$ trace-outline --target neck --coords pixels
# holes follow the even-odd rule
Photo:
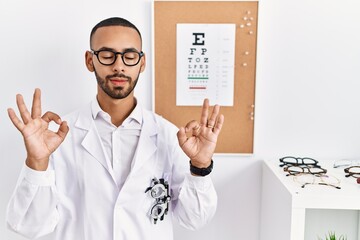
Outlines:
[[[99,104],[101,109],[106,112],[111,116],[111,121],[115,126],[119,127],[123,122],[131,113],[135,107],[136,105],[136,101],[135,97],[131,94],[127,97],[123,99],[114,99],[105,94],[106,96],[103,94],[98,93],[97,98]]]

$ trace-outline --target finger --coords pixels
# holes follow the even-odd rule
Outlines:
[[[17,116],[15,113],[15,111],[13,109],[9,108],[8,111],[8,115],[14,126],[21,132],[25,125],[23,123]]]
[[[187,140],[186,132],[184,127],[181,127],[178,132],[177,135],[178,141],[180,146],[183,146]]]
[[[185,127],[186,132],[189,132],[187,131],[191,130],[195,129],[199,127],[199,123],[195,120],[191,120],[193,121],[188,122]]]
[[[53,121],[58,124],[60,125],[62,122],[60,116],[57,114],[49,111],[45,113],[42,117],[43,120],[49,123],[49,122]]]
[[[208,99],[204,99],[203,105],[202,107],[202,111],[200,120],[200,124],[204,126],[206,126],[208,117],[209,105],[209,101]]]
[[[33,102],[31,112],[31,117],[34,118],[41,117],[41,92],[39,88],[36,88],[33,97]]]
[[[221,114],[218,118],[215,126],[213,130],[213,132],[217,135],[219,134],[221,130],[224,123],[224,115]]]
[[[57,132],[58,136],[62,139],[65,139],[66,136],[69,131],[69,128],[66,121],[63,121],[60,125],[60,126]]]
[[[207,127],[212,128],[215,126],[216,120],[218,115],[220,111],[220,107],[219,105],[215,105],[213,109],[213,111],[210,118],[207,121]]]
[[[185,127],[185,133],[193,132],[192,133],[193,136],[199,135],[198,134],[201,127],[201,125],[195,120],[193,120],[189,122]]]
[[[16,100],[19,111],[24,124],[27,124],[31,119],[30,113],[29,112],[24,102],[23,97],[21,94],[17,94],[16,96]]]

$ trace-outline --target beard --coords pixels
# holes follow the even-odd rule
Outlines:
[[[97,73],[95,69],[94,71],[95,75],[99,86],[108,96],[114,99],[123,99],[129,96],[129,95],[134,89],[137,83],[139,78],[140,72],[138,74],[135,80],[132,80],[132,78],[121,73],[106,76],[105,79],[101,78]],[[112,77],[126,78],[128,81],[129,85],[127,88],[122,86],[111,88],[108,83],[110,82],[110,78],[114,78]]]

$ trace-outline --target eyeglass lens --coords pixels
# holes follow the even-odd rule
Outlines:
[[[151,216],[156,219],[163,216],[165,212],[165,209],[164,204],[159,204],[159,203],[155,205],[154,205],[152,209],[151,210]]]
[[[160,184],[156,184],[152,189],[151,192],[151,196],[156,199],[162,197],[164,197],[166,194],[166,190],[164,186],[165,185]]]

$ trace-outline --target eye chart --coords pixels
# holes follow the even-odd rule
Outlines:
[[[234,92],[234,70],[235,48],[235,36],[236,24],[177,24],[177,45],[176,92],[176,105],[181,106],[198,106],[202,105],[203,99],[208,98],[212,103],[216,103],[223,106],[233,106]]]

